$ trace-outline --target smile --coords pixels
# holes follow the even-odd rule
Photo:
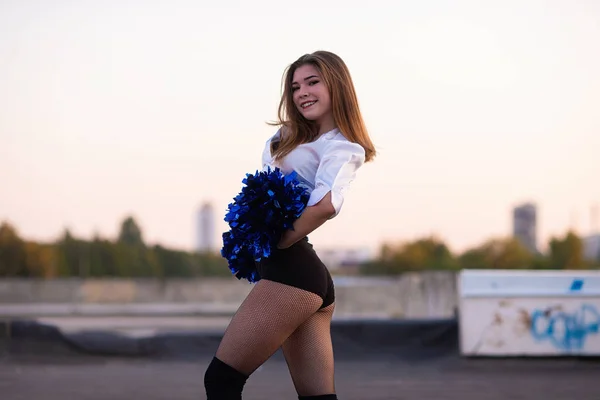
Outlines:
[[[306,102],[301,104],[301,106],[304,110],[305,109],[315,104],[318,101],[309,101],[311,102]]]

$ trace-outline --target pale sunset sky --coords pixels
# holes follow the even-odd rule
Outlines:
[[[12,223],[23,238],[44,241],[56,240],[67,226],[78,237],[116,237],[121,219],[131,214],[140,222],[146,241],[191,251],[195,238],[195,213],[204,200],[212,202],[217,212],[217,240],[227,228],[222,219],[228,204],[239,191],[244,174],[258,170],[264,142],[275,130],[265,123],[275,119],[284,68],[302,54],[325,48],[342,56],[351,70],[366,122],[380,155],[360,170],[340,215],[309,236],[317,248],[367,246],[375,251],[382,242],[400,242],[436,233],[456,253],[490,238],[511,235],[511,207],[526,200],[539,205],[539,245],[543,248],[550,235],[562,235],[573,225],[582,235],[590,232],[590,207],[600,203],[600,1],[534,1],[378,1],[333,0],[317,2],[172,0],[168,1],[4,0],[0,2],[0,220]]]

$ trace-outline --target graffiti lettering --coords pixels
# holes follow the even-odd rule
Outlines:
[[[588,304],[583,304],[580,309],[572,313],[567,313],[556,307],[543,310],[536,310],[532,313],[531,320],[531,333],[534,339],[541,341],[549,341],[558,349],[567,351],[584,349],[586,339],[589,335],[598,334],[600,326],[600,314],[594,305]]]

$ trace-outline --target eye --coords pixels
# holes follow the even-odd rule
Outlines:
[[[294,87],[292,87],[291,91],[294,92],[300,88],[297,86]]]
[[[311,86],[313,86],[319,83],[321,81],[317,80],[312,80],[314,81],[310,81],[309,84]]]

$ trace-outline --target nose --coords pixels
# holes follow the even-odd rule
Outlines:
[[[308,97],[308,93],[306,89],[302,87],[298,90],[298,94],[300,98],[304,98]]]

